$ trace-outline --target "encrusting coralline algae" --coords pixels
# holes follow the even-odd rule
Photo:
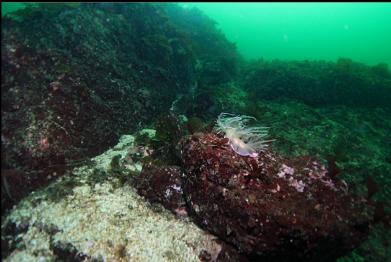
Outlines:
[[[331,261],[353,249],[367,237],[372,217],[367,199],[356,197],[349,193],[345,181],[331,178],[324,166],[312,157],[303,157],[292,159],[287,159],[264,147],[259,151],[248,154],[242,154],[233,148],[231,139],[227,138],[226,132],[211,133],[207,132],[184,137],[179,143],[182,172],[180,166],[157,165],[152,162],[145,166],[136,181],[137,191],[152,202],[159,202],[176,214],[188,213],[198,224],[236,247],[241,253],[267,259],[283,259],[287,257],[298,260],[312,260]],[[234,126],[244,127],[238,118],[232,121],[239,121]],[[179,188],[175,192],[171,188]],[[165,194],[169,190],[172,194]]]

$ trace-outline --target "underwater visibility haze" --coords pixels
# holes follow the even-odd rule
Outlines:
[[[391,175],[391,7],[391,3],[2,3],[1,74],[1,260],[8,261],[333,261],[344,262],[371,261],[391,261]]]
[[[239,52],[247,59],[257,59],[262,57],[268,60],[272,59],[293,60],[328,60],[335,61],[339,58],[346,57],[358,62],[374,65],[381,62],[391,64],[391,3],[358,3],[224,3],[182,3],[185,8],[197,7],[217,22],[217,26],[222,30],[229,40],[236,43]]]

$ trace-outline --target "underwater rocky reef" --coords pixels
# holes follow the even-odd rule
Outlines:
[[[72,3],[68,4],[33,4],[2,17],[2,91],[1,102],[2,142],[1,181],[2,223],[2,258],[6,261],[36,261],[42,260],[88,261],[171,260],[188,261],[282,261],[287,257],[292,261],[386,261],[391,255],[389,227],[391,208],[391,75],[387,64],[368,66],[343,57],[337,61],[245,61],[235,48],[215,26],[215,22],[196,9],[184,9],[175,4]],[[268,128],[270,143],[256,152],[246,154],[229,144],[235,137],[216,132],[216,121],[222,112],[254,117]]]
[[[193,36],[170,20],[168,14],[178,12],[173,6],[171,12],[165,11],[166,5],[134,4],[58,5],[42,4],[17,11],[12,17],[2,17],[2,114],[2,145],[3,169],[7,170],[10,187],[15,183],[29,191],[45,183],[44,178],[61,175],[64,171],[61,167],[77,165],[115,144],[120,135],[137,129],[152,122],[160,113],[168,110],[177,96],[191,92],[191,88],[197,85],[198,76],[210,71],[209,75],[216,74],[216,70],[226,71],[219,64],[229,64],[226,59],[237,56],[234,48],[216,31],[205,32],[204,38],[216,38],[219,53],[199,48],[201,40],[193,40]],[[201,21],[207,29],[211,22],[202,17]],[[17,182],[20,176],[30,178],[22,183]],[[183,18],[189,14],[179,13]],[[19,195],[11,198],[20,199]],[[209,80],[204,77],[207,85]]]
[[[209,125],[173,144],[149,142],[150,147],[157,149],[147,158],[140,175],[133,181],[137,191],[152,203],[159,203],[178,216],[191,216],[197,224],[238,248],[239,252],[251,261],[262,259],[268,261],[332,261],[352,250],[368,237],[369,231],[382,220],[385,226],[389,226],[389,216],[384,216],[378,202],[370,200],[372,196],[360,196],[352,192],[345,180],[337,176],[338,172],[331,165],[327,167],[311,156],[304,156],[288,159],[270,149],[263,149],[256,155],[239,155],[231,145],[237,142],[220,133],[213,132]],[[162,162],[161,154],[165,155],[173,149],[177,151],[173,158]],[[178,120],[176,125],[167,125],[164,130],[178,128]],[[368,187],[368,194],[375,194],[372,188]],[[255,131],[248,127],[247,132]],[[244,123],[237,123],[238,127]]]

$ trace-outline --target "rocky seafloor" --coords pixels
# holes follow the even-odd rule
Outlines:
[[[178,218],[170,212],[158,205],[151,205],[138,195],[135,188],[129,183],[141,170],[140,162],[122,163],[123,169],[115,171],[111,165],[113,158],[120,155],[122,160],[134,147],[134,136],[129,135],[121,137],[119,144],[101,155],[91,159],[91,164],[75,169],[51,184],[47,188],[38,190],[20,202],[2,222],[2,254],[7,258],[3,261],[157,261],[199,261],[203,253],[209,254],[214,260],[222,250],[222,245],[218,238],[199,228],[187,218]]]
[[[360,243],[367,236],[371,217],[364,205],[369,205],[365,199],[354,199],[346,193],[346,184],[337,184],[326,178],[325,169],[314,160],[306,159],[290,163],[294,168],[281,164],[284,160],[267,152],[257,160],[249,157],[240,157],[227,146],[225,140],[215,135],[207,135],[188,139],[184,146],[184,161],[191,161],[184,174],[180,167],[158,166],[154,170],[147,163],[142,167],[140,160],[150,155],[152,150],[146,146],[135,142],[134,136],[124,135],[115,147],[92,159],[89,164],[74,169],[45,188],[33,192],[14,207],[2,223],[2,252],[6,257],[5,261],[197,261],[249,261],[260,258],[272,261],[292,261],[307,259],[329,261]],[[140,133],[153,138],[155,130],[144,130]],[[226,158],[228,162],[216,169],[221,158]],[[207,177],[197,177],[195,172],[206,172]],[[305,175],[294,176],[295,169]],[[307,173],[298,170],[298,166],[307,169]],[[214,174],[222,177],[213,179]],[[198,144],[197,139],[204,140]],[[204,170],[202,162],[207,165]],[[218,236],[228,242],[223,242]]]
[[[368,66],[343,57],[336,62],[316,61],[245,61],[210,19],[195,9],[185,9],[169,4],[95,4],[32,5],[2,18],[2,80],[1,113],[2,168],[1,175],[2,227],[2,259],[8,261],[200,261],[281,260],[282,256],[304,260],[318,259],[345,261],[387,261],[391,256],[389,225],[384,218],[389,218],[391,193],[391,74],[386,63]],[[225,146],[226,140],[211,133],[211,128],[221,111],[256,117],[263,125],[269,126],[269,136],[275,140],[270,146],[270,155],[261,156],[255,163],[239,157],[232,161],[233,154]],[[315,159],[320,171],[316,177],[333,176],[325,180],[330,185],[337,184],[336,191],[292,174],[290,169],[279,177],[281,166],[272,163],[270,156],[289,167],[314,168],[294,159]],[[269,215],[275,223],[269,228],[261,228],[256,224]],[[180,153],[190,142],[193,158]],[[262,159],[271,164],[269,172],[259,167]],[[220,187],[229,188],[234,192],[225,199]],[[238,181],[227,179],[226,170],[237,174]],[[217,152],[226,159],[204,157]],[[136,131],[152,127],[158,131],[149,130],[143,135]],[[257,187],[265,189],[268,194],[258,195]],[[180,118],[167,117],[167,112],[175,112]],[[208,147],[217,145],[218,150],[208,153]],[[275,213],[262,210],[273,205]],[[277,201],[278,196],[283,196],[290,201]],[[301,197],[316,195],[306,202]],[[362,216],[354,216],[358,210],[363,210]],[[322,228],[323,235],[312,232]],[[350,200],[359,206],[347,206]],[[252,186],[241,189],[245,182]],[[215,167],[224,166],[218,173]],[[224,216],[220,211],[227,206]],[[291,220],[294,213],[299,218]]]

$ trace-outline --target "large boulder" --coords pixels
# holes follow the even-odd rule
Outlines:
[[[277,155],[270,151],[261,152],[258,157],[240,156],[231,149],[226,138],[212,133],[191,136],[182,142],[182,158],[186,176],[183,186],[184,195],[191,215],[198,223],[224,240],[237,246],[241,252],[274,261],[296,260],[331,261],[356,247],[368,234],[371,213],[366,199],[354,197],[349,193],[346,183],[332,178],[325,167],[310,157],[288,160]]]

